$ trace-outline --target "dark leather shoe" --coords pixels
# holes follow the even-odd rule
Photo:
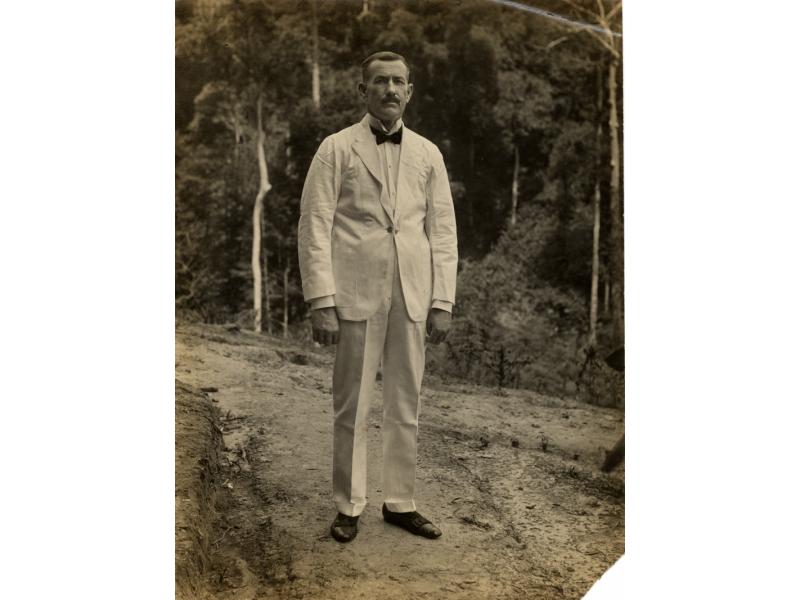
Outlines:
[[[337,516],[331,526],[330,531],[333,538],[340,542],[344,543],[352,541],[356,536],[358,532],[358,522],[359,516],[352,517],[338,512]]]
[[[388,510],[385,503],[382,508],[383,517],[385,521],[400,527],[414,534],[431,539],[439,538],[443,533],[427,519],[415,511],[409,512],[393,512]]]

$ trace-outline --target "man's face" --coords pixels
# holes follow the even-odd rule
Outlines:
[[[388,122],[392,123],[402,117],[406,106],[412,95],[414,85],[408,82],[408,75],[406,67],[402,61],[388,61],[374,60],[367,69],[367,78],[365,82],[360,82],[358,88],[369,112],[384,123]]]

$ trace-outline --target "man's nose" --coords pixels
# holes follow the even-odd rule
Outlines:
[[[395,93],[396,88],[396,84],[390,80],[387,84],[387,92]]]

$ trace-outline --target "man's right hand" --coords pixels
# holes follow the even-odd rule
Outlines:
[[[311,315],[313,340],[323,345],[334,345],[338,343],[339,335],[339,322],[335,307],[320,308],[312,311]]]

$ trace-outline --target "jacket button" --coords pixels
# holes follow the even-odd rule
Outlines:
[[[388,226],[386,229],[387,232],[389,233],[393,233],[394,231],[393,227],[392,226]]]

